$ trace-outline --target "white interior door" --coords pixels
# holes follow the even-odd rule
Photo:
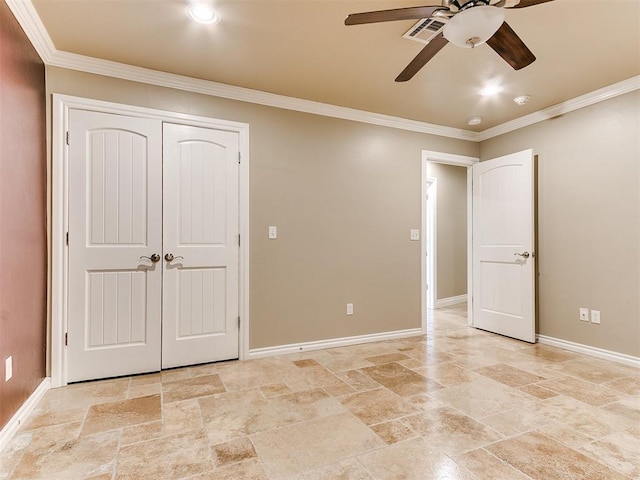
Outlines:
[[[164,155],[164,240],[163,335],[162,368],[238,358],[239,224],[238,210],[239,166],[239,135],[233,132],[164,123],[163,135]]]
[[[161,341],[161,264],[142,257],[162,254],[162,181],[162,130],[160,121],[71,109],[69,116],[68,199],[69,245],[67,377],[69,382],[159,370]]]
[[[534,205],[534,163],[532,149],[476,164],[472,167],[473,181],[473,259],[472,263],[473,285],[473,325],[478,328],[529,342],[535,342],[535,306]]]

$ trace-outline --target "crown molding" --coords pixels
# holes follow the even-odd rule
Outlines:
[[[477,141],[481,142],[527,126],[547,120],[627,93],[640,89],[640,75],[639,75],[594,91],[533,113],[519,118],[485,130],[479,133]]]
[[[48,65],[79,71],[187,91],[233,100],[348,120],[469,141],[477,141],[478,134],[474,132],[381,114],[291,97],[210,81],[128,65],[57,50],[50,60]]]
[[[281,95],[138,67],[63,51],[57,51],[31,0],[5,0],[31,42],[43,61],[47,65],[165,87],[233,100],[376,125],[474,142],[480,142],[626,93],[640,89],[640,75],[629,79],[488,129],[481,132],[460,129],[392,116]]]

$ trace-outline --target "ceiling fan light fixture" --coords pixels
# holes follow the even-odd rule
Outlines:
[[[523,96],[518,96],[513,99],[514,102],[518,105],[522,106],[526,104],[530,101],[531,97],[528,95],[521,95]]]
[[[479,6],[469,8],[458,13],[448,21],[443,30],[444,37],[450,42],[457,46],[465,48],[471,48],[484,43],[492,37],[504,22],[505,15],[503,9],[493,6]]]
[[[187,7],[187,16],[193,20],[199,23],[206,24],[214,24],[220,22],[220,15],[207,4],[192,4]]]

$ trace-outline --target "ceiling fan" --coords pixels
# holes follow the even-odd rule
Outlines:
[[[503,8],[524,8],[551,1],[547,0],[442,0],[442,6],[420,6],[350,14],[345,21],[345,25],[356,25],[400,20],[433,18],[447,21],[440,32],[428,41],[428,43],[400,74],[394,81],[404,82],[409,80],[449,42],[461,47],[472,48],[485,42],[513,68],[518,70],[531,64],[536,58],[519,37],[504,20]]]

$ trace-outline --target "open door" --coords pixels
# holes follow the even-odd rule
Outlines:
[[[532,149],[476,164],[472,167],[473,183],[473,237],[472,241],[473,309],[473,326],[485,330],[529,342],[535,343],[535,302],[534,201],[534,162]]]

